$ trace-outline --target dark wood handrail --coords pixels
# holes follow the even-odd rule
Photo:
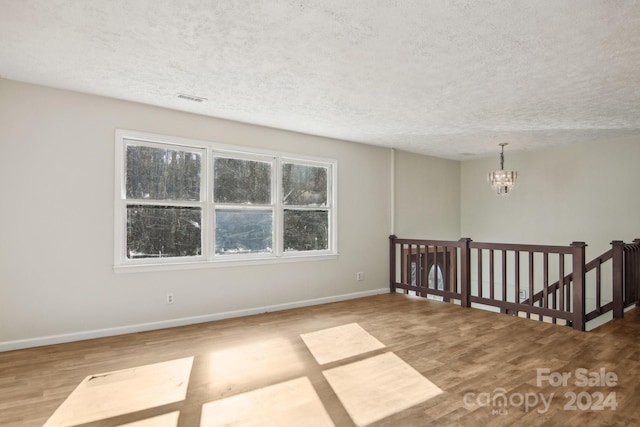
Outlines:
[[[585,265],[585,271],[588,272],[594,269],[598,264],[602,264],[611,259],[612,259],[613,255],[613,249],[610,249],[604,253],[598,257],[597,257]]]
[[[471,241],[469,247],[476,249],[505,250],[509,251],[530,252],[566,254],[571,254],[572,250],[570,246],[544,245],[521,244],[499,243],[484,243]]]
[[[609,249],[608,251],[597,257],[585,265],[585,273],[588,273],[593,270],[599,265],[603,264],[612,258],[613,254],[613,250]],[[548,293],[556,292],[560,283],[560,279],[547,287]],[[540,301],[544,295],[544,291],[540,291],[533,296],[533,303]],[[569,284],[573,278],[573,273],[568,273],[564,278],[564,285]],[[529,298],[522,302],[529,303]]]
[[[431,246],[448,247],[460,247],[461,245],[460,241],[453,241],[435,240],[413,239],[400,238],[396,238],[395,241],[396,244],[417,245]]]

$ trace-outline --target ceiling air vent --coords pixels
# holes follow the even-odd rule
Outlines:
[[[180,93],[178,94],[178,98],[179,98],[195,102],[202,102],[207,100],[207,98],[199,97],[198,96],[185,94]]]

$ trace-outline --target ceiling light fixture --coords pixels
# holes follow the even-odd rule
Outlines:
[[[504,170],[504,146],[508,145],[508,143],[500,143],[502,150],[500,156],[500,170],[495,170],[489,173],[487,178],[492,187],[498,195],[509,195],[512,191],[517,179],[518,171],[510,171]]]

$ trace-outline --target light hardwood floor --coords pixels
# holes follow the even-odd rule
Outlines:
[[[336,426],[355,426],[352,418],[323,373],[350,363],[368,360],[387,353],[407,364],[442,391],[434,397],[375,422],[371,426],[548,426],[640,426],[640,309],[628,312],[625,319],[611,322],[591,332],[579,332],[566,327],[476,310],[399,294],[389,294],[336,303],[177,328],[0,353],[0,426],[42,426],[70,394],[87,376],[179,359],[194,357],[185,400],[89,423],[83,426],[116,426],[179,411],[179,426],[199,426],[204,406],[224,398],[264,389],[303,377],[307,377],[330,419]],[[347,359],[320,365],[299,335],[355,323],[385,346]],[[582,385],[580,373],[595,379],[603,370],[616,375],[615,385],[599,385]],[[570,375],[565,385],[556,386],[538,376],[538,369],[546,369],[550,375]],[[381,406],[388,405],[398,396],[390,395],[373,403]],[[597,410],[600,392],[604,399],[604,410]],[[541,398],[551,402],[547,411]],[[579,399],[572,406],[572,392]]]

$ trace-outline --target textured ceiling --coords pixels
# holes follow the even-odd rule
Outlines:
[[[113,97],[228,119],[359,142],[392,147],[452,159],[465,159],[497,155],[499,142],[510,142],[509,151],[525,150],[628,135],[640,135],[640,1],[508,0],[209,0],[0,0],[0,77]],[[177,98],[178,92],[208,98],[200,104]]]

